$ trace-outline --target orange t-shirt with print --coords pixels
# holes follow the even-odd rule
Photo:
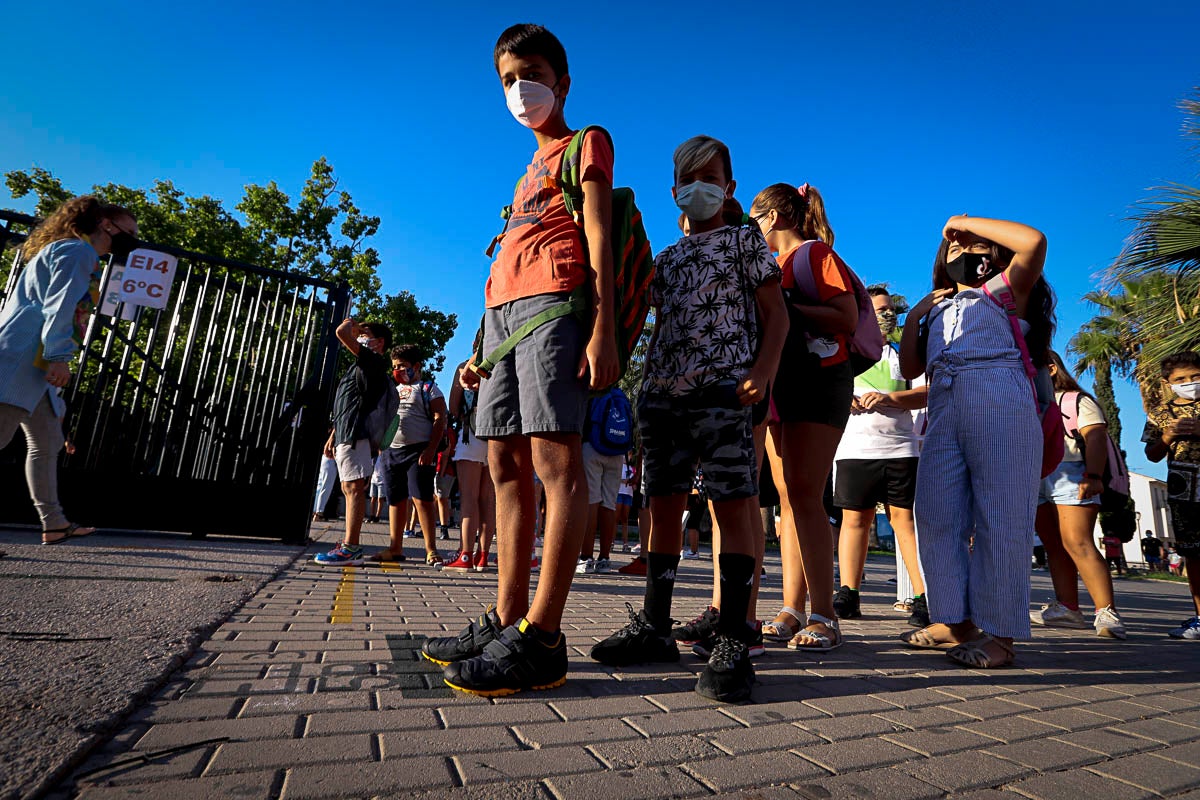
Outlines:
[[[485,300],[487,308],[495,308],[511,301],[540,294],[569,292],[586,282],[588,268],[580,228],[567,211],[560,180],[562,159],[571,139],[570,135],[546,144],[537,150],[515,190],[512,211],[498,256],[492,265],[485,289]],[[602,180],[612,183],[614,157],[612,147],[603,132],[594,130],[585,134],[580,151],[580,181]]]
[[[782,272],[781,285],[788,300],[802,304],[825,304],[834,297],[854,291],[846,265],[829,246],[820,241],[813,241],[808,250],[808,256],[819,298],[798,297],[793,267],[799,246],[779,255],[777,260]],[[837,344],[837,352],[821,359],[821,367],[834,365],[848,360],[847,336],[841,334],[822,334],[823,338],[834,339]]]

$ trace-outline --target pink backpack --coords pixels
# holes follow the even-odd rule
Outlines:
[[[1106,492],[1112,492],[1125,496],[1130,495],[1130,484],[1129,473],[1123,455],[1110,435],[1106,435],[1107,459],[1103,475],[1103,484]],[[1081,392],[1065,392],[1059,403],[1064,422],[1065,435],[1077,441],[1081,452],[1084,452],[1085,443],[1078,427],[1078,418],[1080,401],[1082,396]]]
[[[873,303],[863,283],[856,273],[839,260],[849,277],[858,308],[858,323],[853,336],[848,339],[849,358],[853,373],[857,376],[880,361],[883,355],[884,340],[875,315]],[[819,295],[810,259],[810,250],[815,241],[811,240],[803,243],[793,260],[793,277],[796,288],[800,289],[807,298],[819,303]]]
[[[1040,477],[1044,478],[1056,469],[1062,461],[1065,452],[1063,416],[1055,400],[1052,382],[1047,369],[1039,370],[1033,364],[1020,323],[1015,300],[1006,270],[988,281],[983,288],[985,295],[1004,309],[1008,318],[1015,342],[1021,354],[1023,364],[1031,386],[1041,422],[1043,437],[1043,452]]]

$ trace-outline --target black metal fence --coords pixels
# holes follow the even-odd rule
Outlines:
[[[76,453],[62,457],[59,488],[68,516],[83,523],[112,528],[267,536],[297,543],[306,539],[321,448],[326,437],[339,351],[334,329],[347,313],[350,299],[347,286],[156,244],[144,246],[178,257],[178,267],[166,307],[161,310],[118,303],[97,309],[88,326],[80,362],[74,362],[65,427]],[[8,502],[0,503],[0,522],[37,522],[32,504],[22,490],[23,436],[0,452],[0,485]],[[0,210],[0,250],[22,240],[35,218]],[[0,299],[0,307],[11,299],[22,269],[14,259]],[[114,264],[106,265],[101,298],[115,297]]]

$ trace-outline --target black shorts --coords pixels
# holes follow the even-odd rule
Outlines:
[[[772,389],[776,410],[782,423],[806,422],[823,424],[844,431],[850,412],[854,376],[849,361],[822,368],[816,356],[792,346],[785,349]]]
[[[1168,499],[1168,505],[1171,515],[1176,551],[1185,558],[1195,558],[1200,557],[1200,502],[1177,501]]]
[[[410,496],[419,501],[433,501],[436,465],[418,465],[418,459],[429,443],[419,443],[384,449],[381,455],[380,466],[385,492],[389,505],[395,506],[407,501]]]
[[[836,461],[834,501],[838,508],[861,511],[875,508],[877,503],[884,503],[889,506],[911,510],[914,504],[918,457],[883,459],[846,459]]]

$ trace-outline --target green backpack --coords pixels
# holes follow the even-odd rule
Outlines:
[[[633,189],[614,186],[612,193],[611,237],[614,275],[614,317],[620,374],[624,374],[631,355],[642,333],[649,310],[649,286],[654,274],[654,261],[640,210],[636,207]],[[535,316],[515,331],[492,352],[485,356],[480,335],[471,369],[484,378],[489,377],[496,364],[509,354],[518,343],[543,324],[568,314],[575,314],[586,327],[591,324],[591,285],[586,283],[571,292],[568,300]],[[586,126],[574,134],[563,156],[560,180],[566,207],[579,229],[583,240],[583,193],[580,178],[580,164],[583,138],[588,130],[600,130],[613,143],[608,132],[599,126]],[[501,213],[506,229],[513,210],[510,204]],[[503,234],[503,229],[486,252],[490,257]]]

